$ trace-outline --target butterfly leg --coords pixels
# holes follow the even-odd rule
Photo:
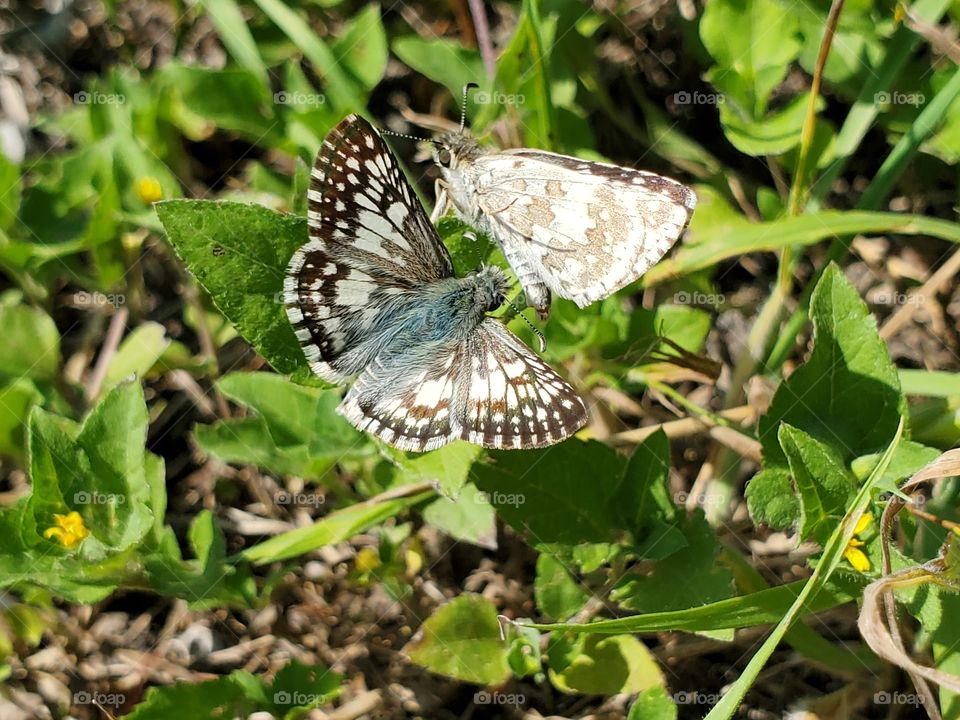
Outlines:
[[[437,179],[435,183],[435,192],[436,202],[430,217],[431,224],[435,224],[446,214],[449,204],[449,198],[446,189],[446,183],[441,179]]]

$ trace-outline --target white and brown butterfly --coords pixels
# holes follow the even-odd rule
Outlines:
[[[438,198],[438,210],[445,213],[448,203],[462,220],[496,240],[525,291],[527,303],[543,317],[548,314],[552,292],[583,307],[608,296],[639,278],[665,255],[687,227],[697,201],[694,192],[683,184],[654,173],[531,149],[488,151],[462,128],[457,132],[445,133],[434,140],[434,156],[442,175],[442,198]]]
[[[403,450],[425,451],[458,439],[494,448],[535,448],[559,442],[579,429],[586,421],[586,407],[572,387],[497,320],[486,315],[501,305],[510,285],[499,267],[485,267],[461,279],[454,276],[450,256],[378,132],[365,119],[351,114],[329,133],[317,156],[308,191],[309,242],[295,252],[288,266],[283,291],[287,314],[312,370],[327,381],[339,383],[357,377],[338,409],[352,424]]]

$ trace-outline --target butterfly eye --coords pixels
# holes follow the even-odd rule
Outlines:
[[[438,156],[438,160],[441,165],[445,167],[449,167],[452,159],[452,155],[448,150],[444,148],[439,151]]]

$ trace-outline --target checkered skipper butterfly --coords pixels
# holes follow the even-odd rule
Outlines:
[[[500,306],[510,285],[499,268],[489,266],[463,278],[454,277],[450,256],[378,132],[363,118],[350,114],[326,137],[316,159],[308,192],[309,241],[292,256],[284,283],[284,299],[288,316],[313,371],[326,380],[339,383],[357,376],[337,410],[356,426],[403,450],[427,451],[459,438],[489,447],[532,448],[559,442],[580,428],[586,420],[585,406],[573,388],[488,312]]]
[[[549,310],[552,292],[583,307],[606,297],[640,277],[663,257],[686,228],[697,200],[692,190],[680,183],[653,173],[531,149],[517,149],[500,152],[487,151],[462,129],[458,132],[445,133],[435,140],[434,157],[440,167],[446,200],[438,200],[438,209],[443,212],[448,201],[462,220],[491,236],[498,243],[525,291],[527,302],[544,318]]]

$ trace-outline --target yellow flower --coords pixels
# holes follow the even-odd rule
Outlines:
[[[854,531],[854,537],[851,538],[843,554],[846,560],[859,572],[864,573],[870,570],[870,562],[867,556],[860,548],[864,546],[864,541],[860,540],[857,536],[863,533],[873,523],[873,517],[871,513],[865,512],[859,519]]]
[[[89,535],[89,531],[86,527],[80,514],[74,510],[65,515],[57,514],[53,516],[56,526],[51,527],[44,531],[44,538],[54,538],[65,548],[71,549],[77,546]]]
[[[378,568],[381,564],[379,553],[373,548],[362,548],[357,554],[355,561],[356,570],[362,573],[370,572]]]
[[[136,182],[135,189],[137,194],[142,201],[147,204],[151,204],[162,199],[163,196],[161,184],[155,178],[149,177],[142,177]]]

